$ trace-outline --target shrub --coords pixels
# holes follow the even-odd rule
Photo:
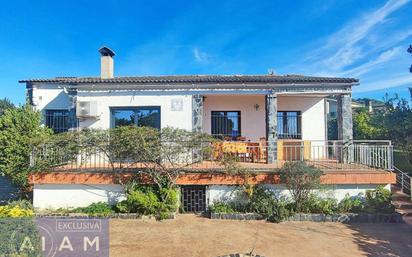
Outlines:
[[[8,205],[10,207],[16,207],[16,206],[23,209],[32,210],[34,209],[32,203],[29,201],[25,199],[19,199],[21,200],[17,200],[9,202]]]
[[[92,215],[106,216],[113,212],[113,211],[112,207],[108,204],[104,202],[96,202],[98,203],[93,203],[86,207],[79,207],[72,210],[71,212],[78,213],[84,213]]]
[[[35,222],[35,219],[31,218],[0,218],[0,256],[6,256],[15,257],[19,256],[23,257],[37,257],[42,256],[40,237],[38,227]],[[28,247],[24,249],[21,248],[23,242],[29,238],[32,248]]]
[[[213,213],[234,213],[236,212],[232,207],[230,203],[231,202],[219,201],[214,201],[212,205],[209,206],[209,210]]]
[[[31,203],[26,200],[18,200],[16,201],[10,202],[9,204],[4,206],[0,206],[0,218],[11,217],[11,218],[26,217],[30,217],[34,216],[33,205],[32,207]]]
[[[395,209],[391,202],[391,194],[390,190],[386,189],[382,186],[378,186],[375,190],[368,190],[366,191],[365,200],[365,204],[364,211],[370,213],[374,213],[378,212],[385,213],[390,213],[394,212]]]
[[[343,213],[353,212],[356,213],[361,212],[364,206],[364,200],[363,200],[361,195],[351,197],[347,194],[341,201],[338,205],[338,212]]]
[[[180,195],[178,190],[177,189],[167,188],[162,188],[160,191],[161,199],[163,199],[162,203],[164,208],[168,211],[171,212],[176,212],[179,206],[179,197]]]
[[[337,212],[338,208],[338,204],[336,199],[334,198],[329,198],[331,197],[325,198],[319,197],[318,195],[312,194],[311,194],[308,200],[308,201],[303,204],[302,212],[311,213],[320,213],[328,215],[330,215]]]
[[[310,196],[312,190],[319,186],[320,182],[320,178],[323,172],[313,166],[310,166],[303,162],[299,161],[297,162],[286,162],[282,169],[280,174],[281,180],[289,191],[295,203],[295,207],[298,212],[302,211],[302,205],[307,202]]]
[[[129,187],[127,191],[127,199],[118,203],[116,206],[116,211],[123,213],[137,213],[143,215],[156,215],[158,219],[163,219],[168,217],[177,210],[179,203],[179,195],[178,190],[170,188],[163,188],[159,191],[156,190],[156,187],[152,186],[143,186],[135,184]]]
[[[0,173],[4,174],[11,178],[11,181],[25,191],[29,191],[28,175],[31,170],[30,165],[30,156],[32,149],[33,140],[43,138],[48,136],[51,134],[51,130],[40,126],[41,122],[41,116],[39,112],[33,112],[29,106],[24,106],[18,108],[8,109],[0,117]]]
[[[247,211],[249,212],[258,213],[263,215],[267,217],[271,215],[273,211],[273,209],[276,203],[276,199],[274,193],[268,189],[264,187],[260,186],[255,186],[247,204]]]
[[[213,213],[256,213],[261,215],[269,221],[274,222],[279,222],[284,220],[291,215],[292,215],[293,211],[291,209],[290,203],[284,199],[280,199],[276,197],[274,193],[269,189],[262,186],[252,186],[248,185],[247,192],[243,191],[240,191],[236,198],[228,201],[215,201],[208,209]]]
[[[128,207],[128,212],[135,213],[137,213],[145,215],[149,215],[156,214],[157,209],[158,209],[160,204],[159,200],[157,196],[153,191],[149,191],[145,192],[138,190],[133,190],[128,194],[127,198],[126,203]]]

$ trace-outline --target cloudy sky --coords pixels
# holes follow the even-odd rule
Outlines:
[[[391,94],[397,93],[404,97],[409,97],[407,87],[412,85],[412,75],[407,71],[412,63],[412,56],[405,51],[412,42],[412,5],[410,0],[389,0],[375,1],[357,0],[265,1],[224,1],[120,1],[32,1],[16,1],[3,2],[0,11],[0,48],[1,52],[0,73],[0,98],[7,97],[16,103],[24,102],[24,86],[17,83],[18,79],[64,76],[97,76],[99,72],[99,58],[97,49],[104,44],[115,50],[115,75],[224,74],[265,74],[272,69],[278,74],[296,74],[353,77],[361,79],[361,85],[354,89],[354,97],[382,98],[386,91]]]

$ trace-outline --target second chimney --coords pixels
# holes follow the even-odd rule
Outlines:
[[[109,48],[105,46],[103,46],[98,50],[101,55],[101,72],[100,76],[103,80],[104,79],[114,78],[114,65],[113,56],[115,56],[115,53]]]

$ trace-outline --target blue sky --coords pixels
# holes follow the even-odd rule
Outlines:
[[[279,74],[298,74],[355,77],[361,79],[361,85],[354,89],[354,96],[382,98],[385,92],[396,93],[408,98],[407,85],[412,86],[412,75],[408,71],[412,58],[405,50],[412,43],[411,0],[362,1],[358,0],[266,1],[114,1],[16,1],[3,1],[0,11],[0,47],[1,51],[0,74],[0,98],[7,97],[16,103],[24,102],[24,86],[17,83],[19,79],[65,76],[97,76],[99,72],[99,58],[97,49],[104,44],[115,50],[115,75],[222,74],[266,74],[270,68]]]

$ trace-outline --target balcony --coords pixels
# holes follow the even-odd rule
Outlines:
[[[286,161],[302,161],[328,172],[356,172],[367,171],[372,172],[393,171],[393,147],[390,141],[363,141],[355,140],[349,143],[344,143],[340,141],[313,141],[291,140],[278,140],[276,149],[271,149],[263,139],[259,142],[220,141],[213,143],[207,143],[209,150],[200,152],[196,149],[188,147],[181,159],[182,163],[179,168],[183,171],[199,172],[216,171],[222,171],[225,167],[222,162],[223,158],[229,156],[241,167],[257,172],[271,172],[282,167]],[[113,157],[116,153],[99,150],[97,147],[85,149],[60,147],[48,145],[34,148],[31,157],[31,164],[34,171],[75,172],[129,172],[137,171],[150,165],[150,161],[138,160],[131,158],[121,159]],[[268,158],[271,154],[276,156],[276,161],[268,164]],[[169,146],[173,148],[173,142],[161,142]],[[157,164],[162,160],[156,160]]]

